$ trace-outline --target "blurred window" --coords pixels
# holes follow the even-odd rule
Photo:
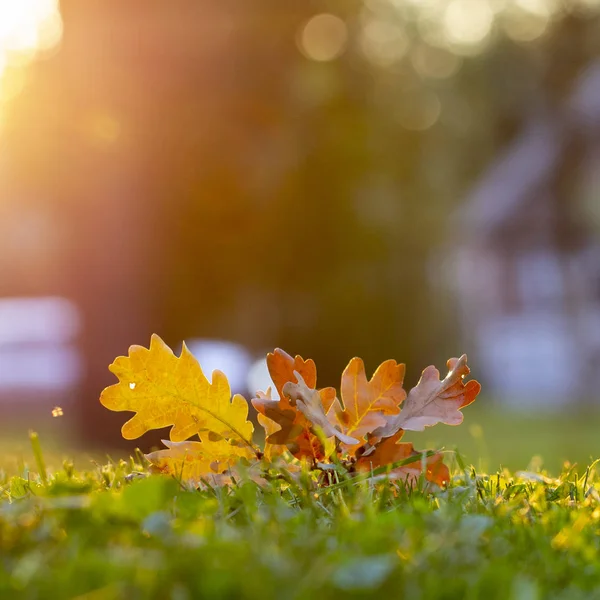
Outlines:
[[[14,297],[12,298],[0,298],[0,390],[29,389],[55,391],[69,388],[78,382],[82,371],[80,355],[75,344],[80,328],[80,314],[76,306],[66,298],[56,297]]]

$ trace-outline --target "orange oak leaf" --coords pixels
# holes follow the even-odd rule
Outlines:
[[[297,382],[294,373],[298,371],[309,387],[316,387],[317,374],[315,362],[311,359],[305,360],[297,354],[294,358],[281,349],[277,348],[274,352],[267,354],[267,364],[269,373],[279,395],[282,408],[290,403],[283,393],[283,386],[288,382]]]
[[[320,428],[326,437],[330,437],[334,436],[345,444],[352,445],[358,444],[359,440],[344,434],[333,425],[328,419],[321,395],[318,390],[309,388],[298,371],[294,371],[298,383],[287,382],[283,387],[283,393],[290,398],[290,403],[300,411],[312,425]]]
[[[136,439],[149,430],[171,426],[170,439],[175,442],[183,441],[202,431],[210,431],[229,440],[253,449],[252,440],[253,425],[248,419],[248,404],[242,396],[236,395],[232,398],[229,384],[226,377],[221,371],[214,370],[211,383],[205,376],[198,362],[184,344],[181,355],[177,357],[158,335],[153,335],[149,349],[139,346],[131,346],[128,355],[119,357],[108,368],[119,378],[119,383],[108,387],[101,393],[100,402],[112,411],[130,411],[137,413],[123,425],[122,432],[124,439]]]
[[[411,457],[415,458],[414,462],[391,469],[386,476],[393,479],[402,479],[412,483],[416,481],[423,472],[425,476],[426,480],[441,486],[449,482],[449,470],[443,462],[443,457],[440,452],[427,457],[424,471],[422,461],[422,453],[414,450],[412,443],[397,443],[405,433],[401,430],[392,436],[383,440],[376,446],[375,450],[371,455],[361,457],[356,464],[356,470],[362,472],[368,472],[374,469],[399,462]]]
[[[252,403],[259,413],[258,420],[266,432],[265,455],[284,451],[275,449],[277,445],[285,446],[296,458],[309,458],[315,460],[321,460],[331,454],[335,448],[335,442],[327,440],[324,447],[320,440],[311,430],[312,424],[300,410],[289,401],[282,388],[288,383],[298,383],[295,373],[299,373],[306,384],[316,385],[316,367],[313,360],[305,360],[299,356],[293,358],[280,348],[267,355],[267,363],[271,377],[280,396],[280,400],[272,400],[269,392],[257,392],[256,397],[252,399]],[[337,401],[335,389],[325,388],[318,391],[325,413],[333,414],[333,405]]]
[[[467,365],[467,356],[463,355],[459,358],[452,358],[446,362],[449,370],[445,378],[440,382],[439,371],[433,366],[427,367],[423,372],[417,385],[411,389],[405,401],[399,414],[386,418],[386,424],[373,431],[369,438],[369,444],[365,456],[372,453],[373,446],[381,439],[390,437],[400,430],[422,431],[426,427],[441,423],[452,425],[457,425],[463,422],[463,415],[460,410],[473,402],[479,393],[481,386],[475,379],[463,384],[463,378],[471,372]]]
[[[367,434],[386,423],[384,416],[396,414],[400,411],[399,405],[405,400],[406,394],[402,386],[406,366],[397,363],[393,360],[388,360],[382,363],[377,369],[369,381],[366,376],[363,360],[356,357],[349,362],[342,375],[341,382],[341,394],[344,410],[336,415],[344,433],[361,439]]]

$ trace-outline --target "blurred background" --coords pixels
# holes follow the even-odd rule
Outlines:
[[[9,440],[33,426],[87,448],[122,445],[119,430],[127,415],[110,413],[97,402],[101,389],[115,381],[106,366],[133,343],[147,345],[154,331],[178,351],[185,338],[207,371],[224,369],[236,391],[246,394],[265,385],[263,354],[277,346],[317,360],[320,385],[338,385],[341,370],[353,355],[363,356],[369,372],[389,357],[408,363],[407,387],[414,386],[423,367],[466,352],[485,393],[458,429],[438,427],[414,438],[417,445],[457,446],[471,459],[522,468],[539,453],[550,467],[600,454],[600,0],[168,0],[0,0],[0,433]],[[137,443],[146,448],[160,438],[158,434]]]

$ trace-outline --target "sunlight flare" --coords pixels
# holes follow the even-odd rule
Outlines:
[[[19,70],[33,60],[40,51],[47,51],[55,47],[60,41],[62,34],[62,21],[59,10],[58,0],[0,0],[0,103],[4,102],[14,94],[5,93],[5,89],[11,90],[11,79],[18,76]]]

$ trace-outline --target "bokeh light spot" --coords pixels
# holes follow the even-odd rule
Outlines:
[[[494,14],[489,4],[483,0],[452,0],[445,9],[443,22],[445,34],[449,43],[459,49],[472,46],[477,46],[484,42],[490,33],[494,18]]]
[[[392,65],[404,57],[409,47],[409,41],[408,37],[402,28],[396,23],[392,23],[375,18],[367,21],[362,28],[359,41],[361,49],[366,58],[372,62],[384,66]]]
[[[300,31],[298,39],[298,46],[302,53],[309,59],[321,62],[331,61],[338,57],[344,52],[348,38],[347,26],[343,20],[335,15],[325,13],[314,16],[304,25]]]
[[[503,15],[503,27],[507,35],[514,40],[520,42],[527,42],[535,40],[543,35],[547,29],[551,19],[551,12],[550,5],[543,0],[516,0],[513,6],[509,7]]]

